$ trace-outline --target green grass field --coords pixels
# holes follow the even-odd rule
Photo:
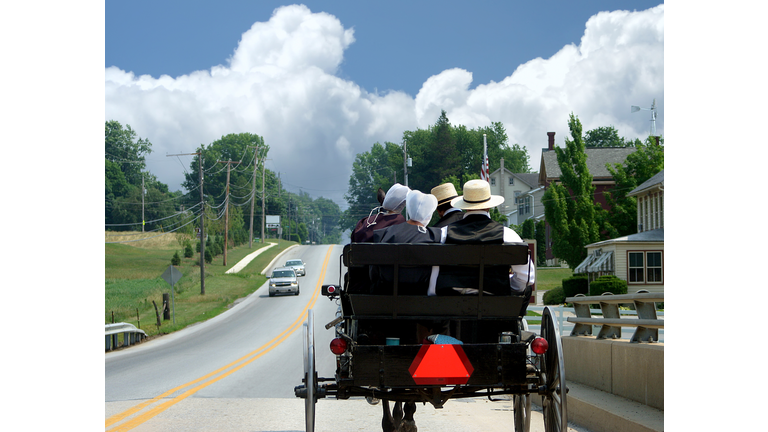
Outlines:
[[[205,296],[200,293],[200,280],[199,253],[192,258],[182,258],[182,264],[176,267],[183,275],[174,287],[173,302],[175,312],[175,326],[172,320],[162,321],[162,294],[171,292],[171,286],[161,276],[168,268],[175,250],[183,257],[183,249],[170,233],[164,241],[138,242],[115,244],[105,244],[105,323],[118,322],[125,322],[133,324],[145,331],[149,336],[168,333],[210,318],[224,311],[238,299],[253,293],[266,281],[266,277],[259,274],[275,256],[295,243],[273,239],[266,240],[278,243],[252,261],[237,274],[224,274],[227,270],[249,254],[269,244],[254,242],[252,250],[245,245],[227,251],[227,266],[223,266],[223,255],[216,256],[212,263],[205,266]],[[161,325],[159,330],[153,300],[157,305],[161,318]],[[109,241],[116,241],[112,235]]]

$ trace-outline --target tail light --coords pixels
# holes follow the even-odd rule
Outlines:
[[[336,338],[331,341],[330,345],[330,349],[334,354],[339,355],[344,353],[347,349],[347,343],[344,339],[340,338]]]
[[[547,351],[548,347],[548,343],[544,338],[538,337],[534,339],[534,340],[531,344],[531,348],[535,354],[540,355],[544,354]]]

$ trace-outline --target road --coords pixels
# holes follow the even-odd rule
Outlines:
[[[321,285],[339,282],[339,258],[343,247],[322,245],[293,248],[280,259],[302,258],[306,263],[307,276],[300,278],[301,294],[268,298],[266,285],[220,316],[178,332],[127,349],[105,354],[105,409],[106,431],[304,431],[304,400],[294,397],[293,388],[301,383],[303,371],[302,325],[306,320],[306,309],[314,309],[318,376],[333,377],[336,360],[327,348],[333,336],[332,330],[325,330],[324,324],[333,319],[337,304],[319,295]],[[512,431],[512,406],[510,401],[491,402],[486,399],[450,400],[442,410],[436,410],[430,405],[419,405],[415,418],[420,430]],[[380,431],[381,406],[371,406],[361,399],[340,400],[320,399],[316,408],[316,431]],[[531,431],[543,431],[541,413],[533,411]],[[568,430],[584,432],[582,428],[573,427]]]

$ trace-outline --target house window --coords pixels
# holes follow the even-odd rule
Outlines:
[[[644,254],[641,252],[629,252],[628,271],[628,282],[644,282]]]
[[[508,184],[510,185],[514,185],[514,179],[513,177],[509,177],[508,180]]]
[[[530,206],[531,198],[530,196],[526,196],[524,200],[525,204],[525,209],[524,213],[526,214],[530,213]]]
[[[490,181],[491,179],[490,184],[491,186],[495,186],[496,184],[495,178],[491,178]]]
[[[647,282],[662,282],[662,267],[661,252],[646,252],[647,258]]]
[[[628,252],[628,269],[627,280],[631,283],[663,283],[663,275],[662,252],[658,251],[651,251],[647,252]]]

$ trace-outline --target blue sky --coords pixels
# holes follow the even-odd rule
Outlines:
[[[541,148],[546,146],[547,132],[556,131],[556,145],[563,145],[569,112],[578,115],[586,130],[611,125],[627,138],[646,137],[650,129],[649,112],[630,114],[630,104],[648,108],[655,98],[658,108],[657,133],[664,134],[664,7],[653,1],[540,3],[495,1],[473,3],[454,1],[391,2],[309,1],[302,6],[284,2],[135,2],[105,2],[105,120],[118,120],[152,142],[154,151],[147,159],[148,168],[173,190],[179,190],[189,159],[167,158],[166,154],[187,153],[228,133],[250,132],[263,136],[271,149],[267,168],[280,173],[286,188],[332,199],[343,208],[353,158],[376,142],[402,143],[402,131],[432,126],[444,108],[451,123],[480,128],[498,120],[504,124],[511,142],[528,148],[532,170],[538,170]]]

